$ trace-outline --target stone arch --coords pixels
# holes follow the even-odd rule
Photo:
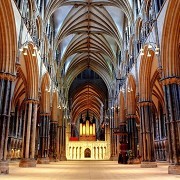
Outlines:
[[[50,113],[50,78],[48,73],[47,72],[43,75],[42,79],[41,90],[41,113]]]
[[[128,78],[128,80],[126,92],[127,93],[126,100],[127,114],[130,115],[135,115],[136,111],[136,86],[135,77],[134,79],[133,75],[129,75]]]
[[[91,150],[88,148],[86,148],[84,152],[84,157],[87,158],[91,158]]]
[[[12,76],[13,75],[14,77],[15,73],[15,66],[17,49],[16,30],[15,22],[11,2],[10,0],[5,0],[7,1],[0,1],[0,43],[0,71],[1,73],[4,72]]]
[[[37,57],[32,56],[32,55],[34,51],[33,47],[35,46],[31,43],[28,44],[28,49],[24,49],[23,55],[26,50],[27,54],[28,55],[24,55],[25,65],[26,65],[27,77],[27,88],[28,92],[27,94],[27,98],[30,99],[38,100],[38,87],[39,73],[38,62]]]
[[[176,1],[170,1],[168,7],[166,15],[165,20],[162,37],[161,47],[162,57],[162,62],[163,74],[164,78],[169,77],[180,77],[180,59],[179,61],[180,53],[180,15],[179,11],[180,7],[180,1],[178,0],[174,0]]]
[[[141,57],[140,69],[139,74],[139,84],[140,88],[139,86],[140,101],[145,101],[150,100],[151,95],[150,82],[151,76],[152,62],[154,58],[154,51],[150,50],[149,50],[147,46],[145,46],[144,51],[144,56]],[[148,53],[152,54],[151,55],[151,57],[147,57]]]

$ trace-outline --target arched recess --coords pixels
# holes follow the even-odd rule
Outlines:
[[[42,79],[41,90],[41,107],[40,105],[41,109],[41,113],[50,113],[50,90],[49,92],[50,86],[50,80],[49,73],[46,72],[43,77]]]
[[[0,73],[7,73],[11,75],[15,75],[15,67],[17,48],[16,29],[16,28],[13,11],[12,7],[11,2],[10,0],[5,0],[7,1],[0,1],[0,43]]]

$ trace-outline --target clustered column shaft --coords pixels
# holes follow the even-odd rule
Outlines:
[[[23,145],[22,158],[19,165],[21,167],[32,167],[36,166],[36,162],[34,158],[35,154],[35,144],[36,130],[37,112],[37,101],[35,100],[27,100],[25,110],[25,116],[23,137]]]
[[[50,122],[50,115],[48,114],[42,114],[40,115],[40,119],[39,136],[39,142],[40,140],[39,144],[38,159],[38,163],[41,164],[45,164],[49,163],[49,138]]]
[[[10,117],[10,109],[11,97],[12,85],[12,81],[7,79],[0,79],[0,174],[3,173],[7,174],[9,171],[9,169],[8,164],[6,160],[7,156],[7,148],[8,136]]]

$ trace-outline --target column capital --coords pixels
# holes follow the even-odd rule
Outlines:
[[[140,101],[138,102],[139,106],[143,107],[141,106],[152,106],[153,104],[153,102],[151,101]]]
[[[2,72],[0,72],[0,79],[8,80],[11,81],[15,81],[16,77],[16,75],[8,73]]]
[[[161,78],[162,85],[176,84],[180,84],[180,77],[166,77],[162,79]]]
[[[136,114],[129,114],[125,116],[127,117],[125,118],[129,118],[127,119],[132,118],[136,118],[137,117]]]
[[[58,124],[58,121],[52,121],[51,119],[50,123],[54,124]]]
[[[50,116],[52,114],[48,113],[44,113],[42,112],[41,111],[40,116]]]
[[[26,100],[26,104],[30,103],[35,104],[39,104],[39,100],[33,99],[29,99],[31,98],[27,99]]]

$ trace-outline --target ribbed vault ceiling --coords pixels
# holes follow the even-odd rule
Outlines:
[[[132,7],[132,0],[50,0],[47,4],[46,13],[45,19],[53,18],[54,25],[56,38],[54,44],[54,48],[60,49],[61,58],[60,67],[60,71],[64,70],[64,82],[66,82],[67,87],[69,87],[77,75],[86,69],[91,69],[98,74],[99,74],[104,81],[109,90],[111,85],[113,74],[116,72],[118,72],[117,59],[120,50],[122,50],[123,44],[122,38],[124,27],[131,23],[133,18]],[[99,111],[99,106],[98,102],[96,98],[94,98],[91,103],[94,103],[94,108],[92,105],[93,112]],[[91,95],[96,97],[95,90],[91,92]],[[84,103],[82,98],[81,104],[84,109]],[[78,95],[82,93],[80,91],[77,95],[78,100]],[[80,112],[75,112],[73,113],[77,114]],[[73,100],[76,102],[76,99]],[[86,97],[84,101],[86,101]]]

